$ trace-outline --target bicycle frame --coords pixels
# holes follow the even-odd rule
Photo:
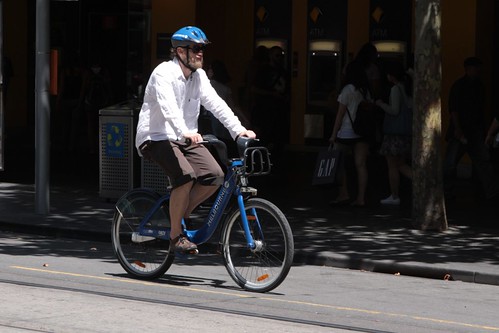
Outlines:
[[[220,229],[220,239],[216,239],[218,247],[228,273],[237,285],[248,291],[265,292],[272,290],[283,282],[292,266],[294,253],[294,243],[292,231],[286,216],[277,206],[268,200],[256,197],[257,191],[248,184],[249,177],[269,174],[271,169],[270,154],[266,147],[254,146],[256,140],[238,138],[237,143],[240,158],[229,160],[219,141],[212,140],[206,143],[216,145],[217,161],[228,167],[224,180],[208,213],[203,209],[197,212],[205,216],[203,224],[187,230],[186,221],[182,221],[182,231],[189,239],[198,244],[209,241],[215,232]],[[163,276],[173,263],[178,252],[173,249],[169,238],[171,230],[168,208],[172,208],[169,194],[162,196],[152,190],[144,188],[137,188],[127,192],[118,200],[112,224],[111,237],[113,249],[120,264],[129,275],[142,279],[154,279]],[[184,254],[195,254],[200,253],[196,250]]]
[[[192,241],[197,244],[201,244],[207,242],[213,235],[229,203],[231,196],[234,195],[237,197],[237,203],[240,211],[247,244],[250,249],[255,249],[256,246],[250,231],[244,203],[244,197],[239,184],[237,184],[238,175],[237,174],[244,165],[243,160],[237,159],[231,162],[231,166],[229,167],[223,183],[220,188],[214,203],[205,219],[203,224],[199,229],[193,230],[187,230],[183,220],[182,223],[184,230],[184,234]],[[148,227],[147,223],[154,215],[163,204],[169,200],[170,195],[166,194],[160,198],[143,219],[140,224],[138,232],[140,236],[159,238],[166,240],[170,240],[170,228],[165,228],[160,230]],[[258,219],[254,210],[252,213],[256,220],[258,226]]]

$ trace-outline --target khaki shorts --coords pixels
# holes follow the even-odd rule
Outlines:
[[[139,148],[144,158],[154,161],[163,169],[170,180],[172,188],[175,188],[194,180],[203,185],[221,185],[223,182],[224,174],[221,168],[213,156],[205,146],[196,144],[187,146],[184,142],[164,140],[162,141],[145,141]]]

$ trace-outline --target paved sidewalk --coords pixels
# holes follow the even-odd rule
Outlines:
[[[281,177],[271,175],[250,181],[259,191],[259,195],[274,202],[284,211],[290,222],[295,237],[296,265],[322,265],[395,274],[499,285],[499,220],[496,207],[483,207],[465,198],[452,204],[449,208],[449,230],[441,233],[412,230],[408,208],[389,208],[376,205],[364,209],[332,208],[327,204],[332,197],[332,189],[310,186],[309,168],[315,161],[314,154],[304,153],[297,156],[304,162],[289,168]],[[0,232],[11,231],[109,242],[114,203],[99,196],[98,189],[90,184],[78,185],[74,183],[51,186],[50,200],[51,204],[50,212],[47,216],[35,214],[35,197],[34,186],[30,184],[0,182]]]

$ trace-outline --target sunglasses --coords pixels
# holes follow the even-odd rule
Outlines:
[[[200,44],[202,45],[195,44],[197,45],[190,46],[189,49],[193,51],[193,52],[197,54],[198,53],[202,51],[204,52],[206,48],[206,45],[204,45]]]

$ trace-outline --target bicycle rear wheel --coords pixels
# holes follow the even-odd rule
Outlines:
[[[142,189],[136,189],[129,192],[118,201],[112,225],[112,243],[114,251],[121,266],[131,275],[137,278],[146,279],[153,279],[162,276],[169,268],[172,264],[174,259],[174,253],[169,251],[170,242],[160,239],[140,236],[137,232],[141,221],[153,207],[160,197],[157,193]],[[148,223],[148,227],[153,228],[162,228],[169,227],[169,219],[168,210],[162,207],[152,216]]]
[[[245,208],[251,233],[256,245],[256,249],[250,249],[247,244],[241,218],[241,214],[238,208],[234,209],[228,216],[224,225],[221,238],[224,262],[229,274],[238,285],[247,290],[258,292],[266,292],[278,287],[286,277],[293,262],[294,250],[294,244],[292,232],[286,217],[275,205],[265,199],[257,198],[250,198],[245,203]]]

